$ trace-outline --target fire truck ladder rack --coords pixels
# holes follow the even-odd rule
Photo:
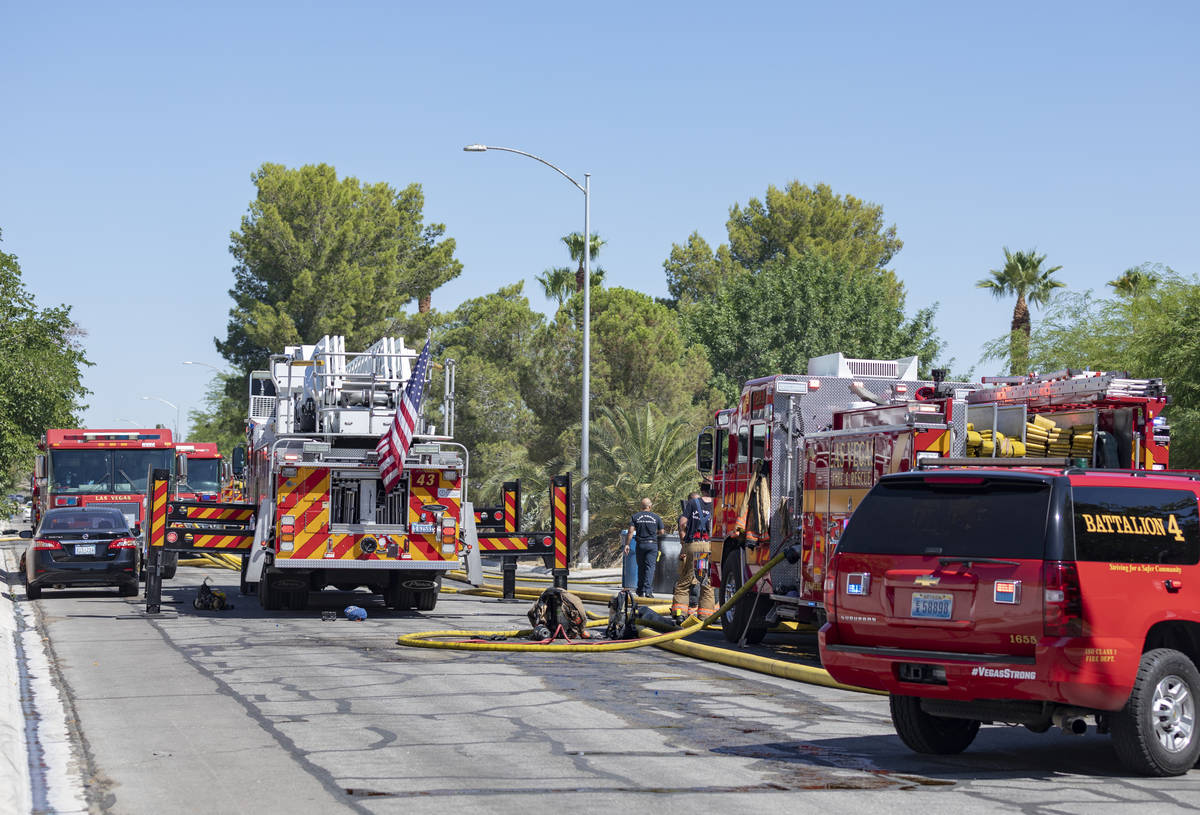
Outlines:
[[[257,510],[253,504],[171,500],[170,470],[153,468],[149,470],[147,498],[145,565],[146,579],[145,596],[147,613],[160,613],[161,601],[163,552],[247,552],[254,543]]]
[[[490,507],[473,510],[476,542],[480,556],[501,559],[502,588],[502,601],[515,601],[517,559],[538,557],[543,558],[552,571],[554,587],[567,588],[569,569],[571,501],[571,475],[553,476],[549,489],[554,528],[552,532],[521,531],[521,489],[519,481],[505,482],[502,487],[502,507]]]
[[[982,377],[982,383],[998,386],[978,389],[967,394],[967,403],[1024,403],[1034,407],[1100,402],[1112,399],[1133,398],[1161,399],[1167,397],[1162,379],[1133,379],[1122,373],[1087,373],[1070,370],[1065,370],[1052,374],[1009,377]]]
[[[1035,457],[1027,458],[997,458],[977,457],[955,458],[945,458],[927,458],[918,462],[917,469],[922,470],[956,467],[968,467],[976,469],[1015,468],[1041,468],[1062,470],[1073,465],[1070,458],[1055,457],[1039,458]]]

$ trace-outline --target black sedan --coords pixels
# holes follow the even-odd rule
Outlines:
[[[38,599],[43,589],[85,586],[118,586],[121,596],[136,596],[138,592],[137,542],[122,513],[113,507],[89,507],[50,509],[44,514],[36,531],[21,533],[22,537],[32,537],[32,541],[22,560],[26,581],[26,592],[29,599]]]

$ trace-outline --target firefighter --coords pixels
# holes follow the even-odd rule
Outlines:
[[[638,583],[637,592],[639,596],[652,598],[654,572],[660,555],[660,545],[664,530],[664,524],[662,518],[652,511],[652,500],[644,497],[641,501],[641,510],[632,514],[624,553],[629,554],[631,543],[635,550],[638,569]]]
[[[690,493],[679,522],[681,546],[679,577],[675,586],[671,614],[679,622],[689,614],[696,615],[702,619],[707,618],[715,611],[714,591],[708,578],[710,547],[709,537],[711,528],[712,500],[705,489],[705,496],[697,492]],[[699,585],[699,600],[697,605],[691,601],[691,592],[693,585]]]

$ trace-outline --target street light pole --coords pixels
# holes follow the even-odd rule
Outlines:
[[[221,372],[219,368],[213,365],[206,363],[194,361],[182,361],[181,365],[182,364],[187,365],[195,365],[205,367],[210,369],[219,374]]]
[[[590,173],[585,173],[583,185],[554,164],[536,155],[516,149],[478,144],[470,144],[462,149],[467,152],[480,152],[495,150],[513,153],[533,159],[555,170],[584,194],[584,211],[583,258],[584,262],[582,364],[581,455],[579,545],[576,565],[580,568],[590,568],[587,537],[589,532],[590,420],[590,290],[591,286],[590,257]]]
[[[179,437],[180,417],[180,409],[178,405],[161,397],[142,395],[141,400],[153,400],[161,402],[176,410],[176,419],[174,433],[174,437],[176,442],[180,441]]]

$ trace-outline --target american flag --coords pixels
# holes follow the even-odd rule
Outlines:
[[[393,423],[377,444],[376,449],[385,492],[391,492],[399,482],[404,462],[414,434],[424,391],[425,381],[430,362],[430,343],[428,339],[416,362],[397,408]]]

